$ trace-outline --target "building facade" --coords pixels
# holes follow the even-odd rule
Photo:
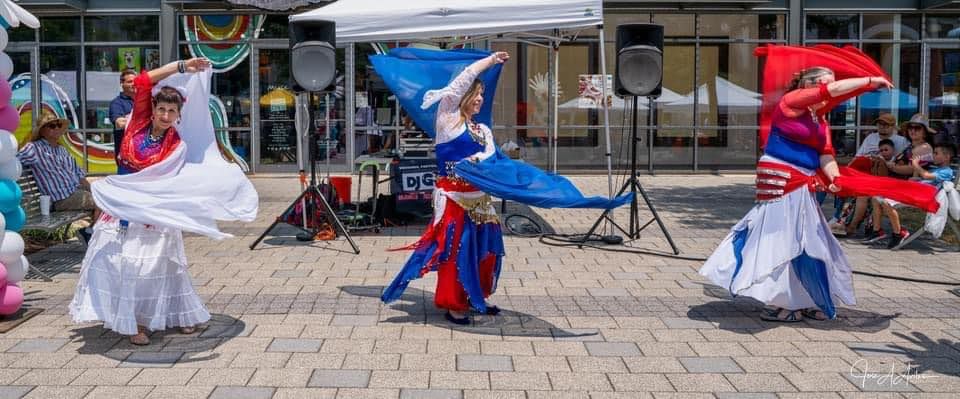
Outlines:
[[[942,140],[956,140],[960,133],[960,1],[932,0],[877,0],[867,5],[857,0],[630,1],[604,0],[604,27],[608,76],[613,73],[616,25],[649,21],[665,25],[663,96],[653,100],[640,100],[637,122],[641,141],[638,161],[648,171],[710,172],[753,169],[758,156],[757,142],[761,61],[752,55],[755,48],[767,44],[854,45],[876,59],[892,77],[897,90],[864,96],[834,110],[830,116],[835,146],[842,155],[852,153],[880,112],[892,112],[902,121],[919,111],[929,115]],[[18,2],[41,19],[41,29],[11,28],[6,51],[14,62],[14,103],[20,107],[22,123],[17,135],[22,141],[41,112],[53,112],[72,122],[66,145],[92,174],[114,172],[108,105],[119,90],[119,73],[123,68],[148,69],[173,59],[204,55],[216,63],[211,108],[220,141],[254,173],[297,171],[304,157],[294,127],[294,96],[290,89],[287,15],[301,10],[276,12],[236,5],[223,1],[175,0],[23,0]],[[570,33],[555,54],[546,38],[556,32],[533,33],[526,37],[451,44],[413,38],[403,43],[360,43],[339,46],[337,92],[311,96],[310,106],[324,117],[317,120],[323,134],[318,158],[336,171],[350,170],[358,156],[395,142],[387,137],[404,130],[403,113],[366,58],[396,46],[466,46],[509,51],[514,56],[503,72],[495,99],[495,134],[499,143],[517,142],[525,161],[566,172],[606,169],[606,150],[602,114],[583,92],[602,78],[598,32],[593,29]],[[610,99],[611,150],[615,169],[629,164],[630,101]],[[551,90],[559,90],[559,103],[553,104]],[[554,72],[560,84],[552,87]]]

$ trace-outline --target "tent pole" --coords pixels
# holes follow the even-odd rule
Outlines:
[[[607,88],[607,74],[606,61],[605,38],[603,25],[598,25],[599,33],[600,53],[601,82],[603,93],[602,99],[603,117],[603,123],[605,139],[605,154],[607,166],[608,193],[610,198],[614,199],[614,188],[612,172],[612,154],[610,137],[609,116],[609,104],[606,97],[609,89],[612,93],[612,88]],[[612,209],[609,216],[613,217]]]
[[[559,99],[559,80],[558,76],[559,72],[559,41],[554,41],[551,49],[553,56],[553,71],[552,75],[553,79],[552,84],[553,98],[552,111],[553,115],[552,122],[552,133],[553,151],[552,155],[553,159],[553,172],[557,174],[558,166],[558,149],[559,111],[558,107]]]

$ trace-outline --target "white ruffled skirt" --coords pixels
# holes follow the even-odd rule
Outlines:
[[[136,335],[138,324],[150,330],[162,330],[173,327],[190,327],[208,321],[211,317],[194,289],[188,272],[181,230],[130,223],[125,231],[121,231],[118,219],[104,216],[95,226],[82,266],[77,288],[69,309],[74,322],[79,323],[97,321],[102,321],[105,327],[123,335]]]
[[[855,305],[851,267],[839,243],[833,235],[812,193],[802,187],[787,194],[777,201],[758,203],[735,226],[701,268],[699,273],[715,284],[727,289],[734,295],[749,296],[769,305],[792,310],[818,307],[798,276],[795,260],[803,255],[807,258],[823,262],[825,270],[824,277],[831,297],[847,305]],[[738,243],[743,246],[738,250]]]

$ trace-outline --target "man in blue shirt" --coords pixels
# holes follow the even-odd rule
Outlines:
[[[120,165],[119,159],[120,147],[122,141],[124,130],[133,107],[133,96],[135,92],[134,85],[134,80],[137,74],[134,70],[128,69],[121,72],[120,83],[121,81],[121,93],[110,102],[109,109],[109,118],[114,127],[113,131],[115,156],[117,160],[119,174],[126,174]]]

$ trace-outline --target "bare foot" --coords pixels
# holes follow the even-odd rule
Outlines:
[[[185,334],[187,335],[195,333],[197,329],[194,325],[190,327],[180,327],[180,329],[179,329],[181,334]]]

